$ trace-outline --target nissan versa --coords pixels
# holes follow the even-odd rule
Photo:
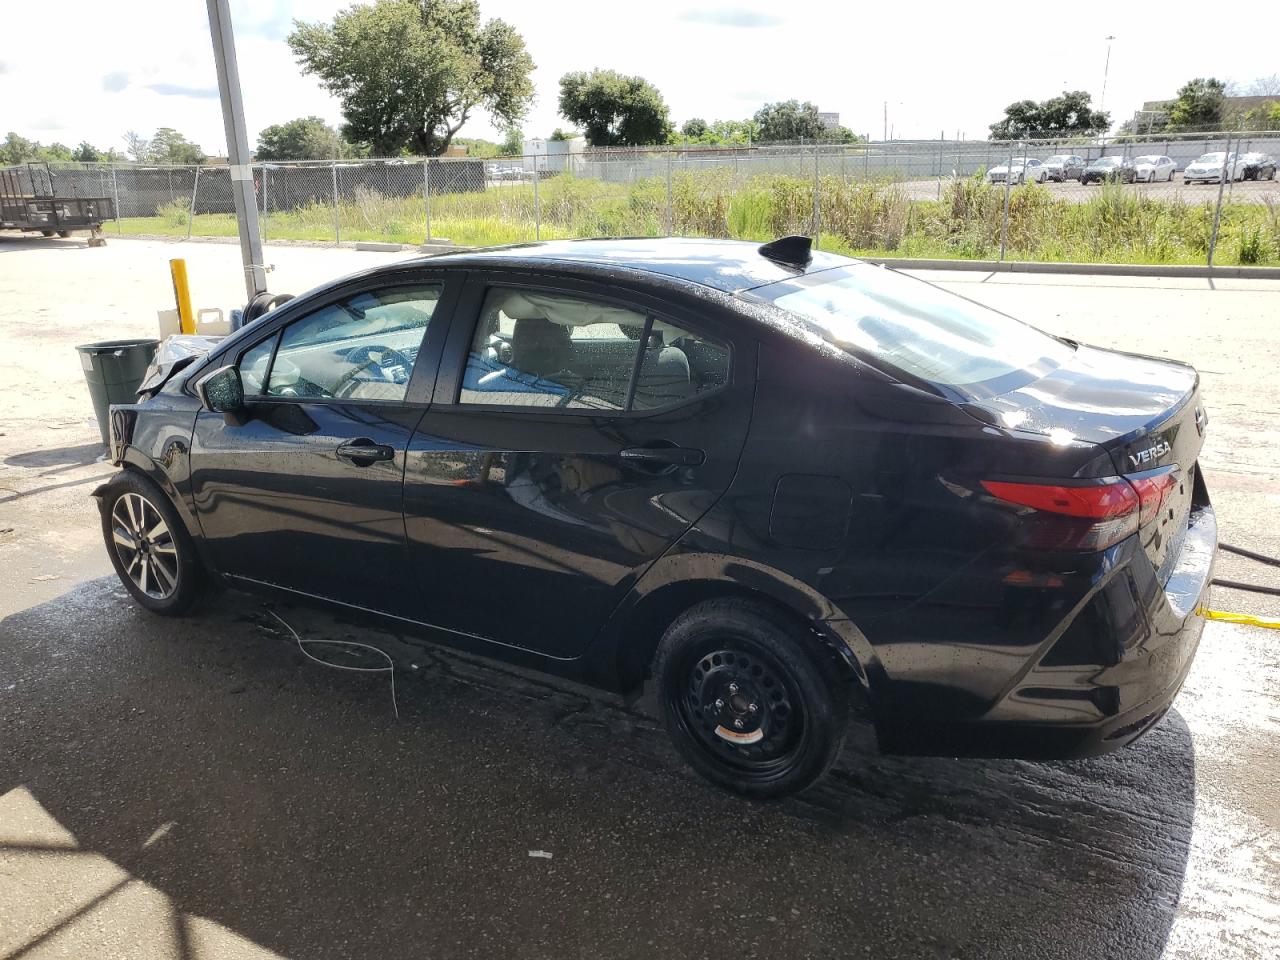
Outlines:
[[[111,457],[122,469],[98,491],[105,541],[123,585],[153,612],[181,614],[212,581],[306,599],[423,637],[632,695],[651,678],[675,746],[709,780],[753,796],[779,796],[813,784],[837,758],[852,709],[869,716],[884,752],[1049,758],[1095,754],[1128,744],[1160,721],[1185,678],[1197,645],[1216,546],[1216,522],[1197,461],[1207,420],[1191,366],[1076,344],[892,270],[817,251],[796,236],[768,244],[686,239],[549,242],[400,262],[338,281],[279,306],[197,357],[154,370],[135,404],[112,408]]]

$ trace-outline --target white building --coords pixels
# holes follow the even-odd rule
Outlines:
[[[523,168],[529,172],[533,172],[536,161],[538,171],[563,172],[571,172],[577,169],[577,165],[586,147],[585,137],[578,136],[567,140],[553,140],[541,138],[525,140],[523,146]]]
[[[827,112],[819,111],[818,116],[824,127],[828,130],[837,129],[840,125],[840,114],[837,112]]]

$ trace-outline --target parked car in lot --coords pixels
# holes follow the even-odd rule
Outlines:
[[[651,679],[669,732],[681,753],[710,781],[755,796],[780,796],[814,783],[836,760],[852,709],[866,710],[884,752],[1053,758],[1109,752],[1141,736],[1163,717],[1189,670],[1204,621],[1217,523],[1197,460],[1206,423],[1196,371],[1182,363],[1083,346],[890,269],[811,249],[807,237],[766,243],[688,239],[560,241],[401,261],[338,280],[287,302],[188,361],[147,377],[137,403],[112,407],[110,459],[120,470],[96,491],[107,551],[125,589],[148,611],[184,614],[211,581],[324,606],[357,620],[629,694]]]
[[[992,168],[987,174],[987,180],[991,183],[1003,183],[1007,180],[1014,184],[1021,184],[1029,181],[1040,183],[1046,179],[1047,173],[1039,160],[1031,158],[1015,158],[1011,163],[1007,162]]]
[[[1176,171],[1176,164],[1170,157],[1159,155],[1144,155],[1133,159],[1136,181],[1151,183],[1162,181],[1171,181]]]
[[[1199,182],[1222,182],[1225,167],[1228,180],[1235,181],[1242,179],[1244,174],[1244,165],[1240,157],[1234,152],[1230,153],[1219,151],[1204,154],[1186,167],[1183,173],[1184,182],[1189,184]]]
[[[1242,168],[1242,180],[1275,180],[1277,171],[1277,161],[1267,153],[1245,153],[1241,159]]]
[[[1086,163],[1083,158],[1075,155],[1054,155],[1042,162],[1046,180],[1060,182],[1068,180],[1078,180],[1085,169]]]
[[[1114,182],[1131,183],[1136,180],[1137,174],[1133,161],[1119,156],[1103,156],[1095,159],[1087,166],[1080,179],[1082,184],[1086,185],[1093,182]]]

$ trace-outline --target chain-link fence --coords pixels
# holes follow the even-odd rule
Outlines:
[[[477,245],[572,237],[679,235],[763,240],[791,233],[814,234],[821,248],[861,255],[1037,261],[1280,264],[1280,183],[1276,170],[1280,133],[1215,133],[1199,139],[1133,138],[1091,141],[966,142],[946,140],[878,143],[602,150],[492,159],[404,159],[254,164],[254,185],[264,237],[270,240],[436,242]],[[118,233],[172,237],[237,235],[229,168],[223,166],[179,167],[122,165],[53,165],[52,186],[58,194],[116,198]]]

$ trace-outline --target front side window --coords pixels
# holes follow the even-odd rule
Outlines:
[[[326,306],[286,326],[282,333],[249,349],[239,360],[246,394],[289,399],[326,399],[402,401],[423,340],[441,293],[440,284],[399,287],[363,292]]]
[[[1072,355],[1073,347],[1013,318],[914,278],[867,264],[852,264],[770,284],[751,291],[750,296],[762,298],[797,316],[822,337],[875,365],[975,399],[1014,389],[1060,365]]]
[[[458,402],[526,408],[615,411],[656,409],[679,403],[724,385],[728,379],[728,348],[639,311],[584,298],[525,288],[495,287],[488,291],[474,336]]]

